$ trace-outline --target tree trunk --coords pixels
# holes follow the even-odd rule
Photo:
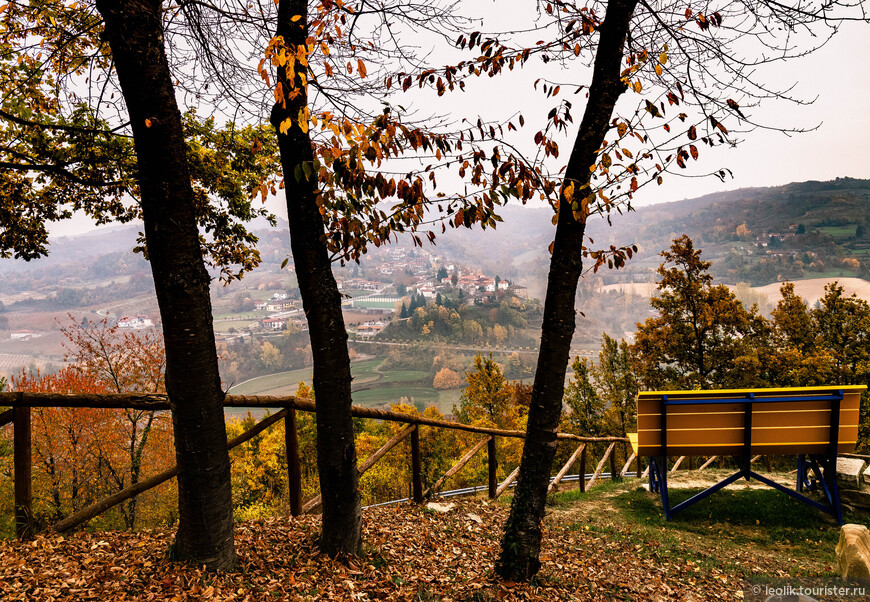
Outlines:
[[[304,310],[307,317],[313,356],[313,386],[316,398],[317,444],[317,459],[323,506],[321,550],[330,555],[347,554],[354,555],[359,551],[361,532],[361,514],[356,455],[351,412],[351,375],[346,332],[341,309],[341,300],[324,239],[324,226],[317,204],[317,175],[297,177],[297,166],[312,165],[314,157],[312,143],[308,133],[300,128],[297,121],[301,110],[307,107],[307,94],[299,79],[289,81],[283,68],[278,75],[284,95],[284,103],[276,103],[271,113],[271,122],[276,131],[284,176],[292,252]],[[276,36],[281,36],[291,49],[304,44],[307,36],[307,3],[303,0],[280,0]],[[279,127],[288,118],[293,124],[282,134]],[[296,90],[302,91],[292,98],[290,93]],[[291,18],[298,15],[303,17],[295,22]]]
[[[575,300],[578,280],[581,274],[581,250],[585,228],[585,218],[581,221],[575,220],[570,204],[562,197],[560,201],[559,217],[554,242],[545,301],[540,348],[517,487],[502,541],[502,550],[495,569],[502,578],[517,581],[529,581],[541,567],[539,559],[545,504],[551,466],[556,450],[556,435],[561,414],[564,380],[569,360],[570,345],[575,328]],[[608,3],[606,17],[599,30],[600,34],[587,106],[565,172],[564,184],[572,182],[578,194],[589,194],[583,187],[590,182],[590,167],[596,163],[596,151],[601,148],[617,100],[626,87],[620,77],[624,43],[636,0],[616,0]]]
[[[178,468],[179,524],[174,550],[178,560],[191,561],[211,569],[231,569],[235,563],[229,457],[226,444],[223,404],[213,330],[209,290],[210,278],[204,266],[194,209],[194,200],[187,160],[187,149],[164,46],[160,0],[97,0],[97,7],[105,22],[104,38],[108,41],[130,118],[138,164],[138,177],[146,241],[161,315],[166,356],[166,388],[172,412]]]

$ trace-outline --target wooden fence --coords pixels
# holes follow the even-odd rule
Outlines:
[[[350,412],[355,417],[398,422],[408,425],[357,467],[361,476],[406,437],[410,437],[412,477],[412,499],[418,503],[438,494],[442,485],[460,471],[485,445],[488,455],[488,496],[493,499],[499,497],[515,480],[519,471],[519,466],[499,485],[497,479],[496,437],[525,438],[525,432],[481,427],[353,405]],[[85,394],[77,395],[13,392],[0,393],[0,406],[12,406],[0,414],[0,427],[13,423],[14,499],[16,534],[21,540],[33,536],[31,476],[32,469],[30,408],[39,407],[168,410],[170,406],[166,395],[130,394]],[[301,476],[296,418],[296,411],[315,412],[315,404],[311,399],[293,397],[249,396],[227,395],[223,406],[238,408],[267,408],[279,410],[228,442],[230,450],[255,437],[279,421],[284,419],[288,474],[290,511],[293,517],[320,507],[320,495],[302,504]],[[636,475],[641,477],[641,464],[634,454],[629,455],[629,439],[616,437],[583,437],[567,433],[557,433],[557,440],[575,441],[580,443],[550,485],[550,491],[556,488],[573,465],[580,459],[579,489],[584,491],[594,485],[609,459],[611,475],[624,476],[636,460]],[[429,489],[423,490],[419,434],[420,426],[458,430],[485,435]],[[176,466],[127,487],[64,518],[49,528],[58,532],[69,531],[107,510],[176,476],[178,471]],[[587,443],[608,442],[609,446],[597,466],[590,481],[586,483]],[[621,471],[617,472],[616,445],[620,444],[627,459]]]

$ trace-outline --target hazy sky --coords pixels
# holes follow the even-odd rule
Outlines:
[[[704,149],[697,168],[706,171],[729,167],[735,177],[722,182],[713,177],[687,178],[666,176],[664,185],[645,187],[635,199],[636,206],[691,198],[714,192],[747,187],[780,185],[795,181],[826,180],[842,177],[870,178],[870,112],[867,108],[870,97],[870,26],[848,22],[827,45],[810,56],[775,66],[765,75],[780,84],[796,82],[795,95],[807,101],[817,97],[813,104],[802,106],[780,101],[752,110],[752,115],[772,124],[800,128],[819,127],[814,131],[788,136],[779,132],[758,130],[747,135],[742,143],[735,148]],[[469,94],[446,95],[433,104],[436,111],[444,114],[461,105],[468,107],[470,101],[484,107],[479,113],[498,107],[505,116],[516,110],[523,111],[527,117],[548,109],[552,102],[541,103],[542,96],[529,90],[528,81],[519,85],[509,80],[486,80],[479,83],[469,82]],[[51,227],[52,235],[66,235],[84,232],[93,228],[92,222],[82,215]],[[270,208],[281,216],[285,215],[282,198],[269,201]],[[580,118],[579,103],[575,113],[575,127]],[[535,129],[530,129],[528,135],[533,136]]]

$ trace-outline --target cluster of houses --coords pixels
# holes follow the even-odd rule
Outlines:
[[[505,293],[509,291],[514,295],[525,298],[527,294],[526,287],[510,283],[509,281],[492,278],[478,272],[472,273],[463,273],[462,269],[452,264],[443,266],[450,275],[439,280],[434,279],[430,282],[416,286],[417,292],[427,298],[434,298],[442,290],[447,287],[453,287],[454,275],[456,282],[455,287],[462,291],[477,304],[486,304],[495,300],[499,293]]]
[[[387,325],[387,323],[379,320],[377,321],[368,321],[358,325],[356,331],[358,337],[363,337],[365,338],[372,337],[380,333]]]
[[[402,248],[392,248],[385,251],[384,255],[384,259],[381,264],[377,266],[378,273],[384,275],[391,275],[397,273],[409,273],[418,276],[425,276],[429,271],[431,264],[430,254],[427,251],[418,249],[414,251]]]
[[[352,279],[338,280],[337,282],[339,290],[364,290],[378,292],[385,286],[380,282],[367,280],[359,278],[350,278]]]
[[[289,317],[291,316],[270,316],[259,320],[260,325],[264,330],[271,331],[279,331],[284,329],[288,324],[292,324],[301,329],[307,328],[307,324],[304,319]]]
[[[124,316],[119,319],[117,326],[123,329],[141,329],[153,327],[153,321],[146,315],[138,315],[136,316]]]
[[[255,310],[259,311],[278,312],[292,311],[295,307],[294,301],[269,301],[259,301],[255,302]]]
[[[527,297],[525,287],[484,275],[478,271],[464,270],[460,266],[446,263],[440,258],[423,249],[381,249],[375,269],[377,278],[401,273],[404,277],[395,281],[406,283],[405,290],[433,299],[449,290],[460,289],[469,302],[484,305],[495,303],[505,294]],[[259,319],[257,325],[265,332],[281,331],[293,322],[302,329],[307,329],[303,316],[281,315],[298,309],[297,304],[287,300],[288,294],[277,293],[268,300],[255,302],[255,310],[270,312],[269,316]],[[378,314],[356,326],[356,335],[362,338],[374,337],[387,326],[395,304],[401,297],[388,296],[381,299],[366,295],[361,296],[359,301],[368,301],[368,305],[353,306],[356,313]],[[390,285],[391,278],[383,278],[385,282],[358,277],[337,280],[339,290],[369,291],[380,296]],[[373,277],[370,267],[368,277]]]

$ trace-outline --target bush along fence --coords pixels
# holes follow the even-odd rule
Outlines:
[[[496,442],[498,437],[525,438],[525,432],[476,426],[359,406],[352,406],[353,417],[403,423],[407,425],[357,467],[361,476],[405,438],[410,437],[411,459],[411,499],[418,503],[438,495],[440,488],[486,446],[488,456],[488,496],[497,499],[517,478],[519,466],[501,483],[497,482]],[[31,407],[169,410],[169,403],[166,395],[134,394],[55,394],[20,392],[0,393],[0,406],[12,406],[0,414],[0,427],[13,424],[13,464],[16,537],[25,539],[33,536],[32,490]],[[315,412],[315,401],[291,396],[284,397],[227,395],[224,407],[278,410],[227,443],[231,449],[248,441],[284,419],[290,513],[295,516],[318,509],[321,502],[319,495],[303,503],[301,492],[301,477],[296,411]],[[636,464],[636,476],[641,477],[641,460],[632,454],[629,439],[619,437],[584,437],[568,433],[558,433],[557,438],[579,444],[551,482],[549,491],[556,489],[572,467],[579,461],[579,489],[584,492],[602,478],[604,466],[609,463],[609,476],[626,476],[632,464]],[[449,470],[430,487],[423,491],[420,444],[420,430],[422,426],[466,431],[483,435]],[[177,467],[172,467],[129,486],[71,514],[50,526],[55,532],[66,532],[84,524],[101,513],[177,476]],[[609,444],[587,483],[586,476],[588,444],[604,442]],[[619,443],[626,461],[621,470],[617,469],[616,450]]]

